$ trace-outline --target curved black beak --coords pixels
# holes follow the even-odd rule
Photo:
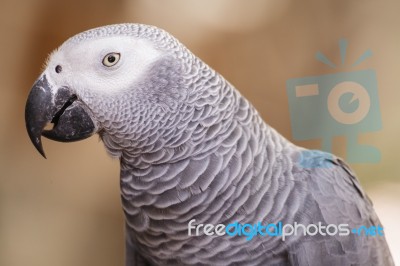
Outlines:
[[[63,142],[68,142],[81,140],[89,137],[96,132],[96,126],[89,114],[89,110],[78,100],[76,95],[67,87],[63,87],[57,90],[53,90],[47,80],[45,75],[44,75],[36,81],[31,90],[26,103],[25,114],[26,127],[30,138],[32,142],[41,155],[46,158],[42,145],[41,138],[42,135],[50,139]],[[51,129],[44,129],[49,123],[53,124]]]

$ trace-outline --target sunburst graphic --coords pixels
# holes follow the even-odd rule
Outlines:
[[[341,65],[345,65],[346,61],[346,55],[347,51],[348,43],[346,39],[341,39],[339,42],[340,55],[341,59]],[[334,69],[338,67],[322,53],[323,52],[318,51],[315,56],[317,60]],[[373,55],[371,50],[367,49],[350,67],[354,67],[358,65]]]

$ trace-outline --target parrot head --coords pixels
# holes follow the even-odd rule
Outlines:
[[[179,54],[178,50],[183,49],[174,38],[162,30],[155,27],[136,24],[119,24],[93,29],[79,34],[69,39],[50,55],[44,70],[31,89],[26,103],[25,116],[27,130],[31,140],[39,152],[45,157],[40,136],[63,142],[78,141],[89,137],[96,133],[113,135],[122,138],[140,139],[142,131],[146,131],[146,125],[153,124],[162,120],[162,116],[171,116],[175,113],[179,102],[185,98],[186,93],[180,77],[182,69],[178,59]]]

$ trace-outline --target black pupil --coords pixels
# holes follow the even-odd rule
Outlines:
[[[59,65],[57,65],[55,69],[56,73],[60,73],[62,71],[62,67]]]
[[[114,63],[116,59],[114,55],[109,55],[108,58],[108,62],[113,63]]]

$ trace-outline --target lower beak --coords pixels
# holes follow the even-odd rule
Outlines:
[[[33,144],[44,158],[45,156],[41,140],[42,135],[50,139],[63,142],[68,142],[81,140],[89,137],[96,132],[96,127],[87,108],[77,97],[69,88],[63,87],[56,90],[52,89],[45,75],[44,75],[36,81],[31,90],[26,103],[25,114],[26,127],[30,138]],[[53,124],[51,129],[44,129],[49,123]]]

